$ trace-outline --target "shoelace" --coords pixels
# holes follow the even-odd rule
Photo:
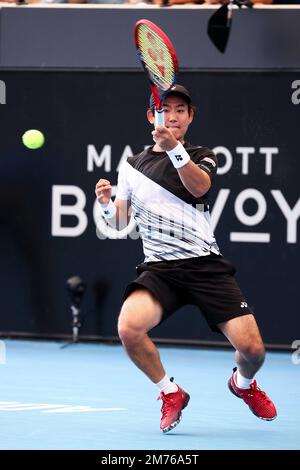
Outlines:
[[[171,409],[173,405],[173,398],[163,394],[162,392],[157,399],[158,400],[162,400],[162,406],[161,410],[164,416],[168,413],[169,409]]]
[[[255,379],[252,384],[251,382],[250,388],[255,392],[258,392],[263,399],[269,403],[271,402],[271,401],[264,391],[261,390],[257,385],[257,383]]]

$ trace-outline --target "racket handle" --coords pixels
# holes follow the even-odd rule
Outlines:
[[[159,110],[156,110],[155,108],[155,126],[164,126],[164,113],[163,109]]]

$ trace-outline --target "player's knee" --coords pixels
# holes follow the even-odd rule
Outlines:
[[[263,364],[265,357],[265,349],[263,344],[259,343],[255,343],[250,346],[246,350],[245,354],[247,358],[251,363],[257,367],[259,367]]]
[[[134,330],[123,322],[120,322],[119,320],[118,327],[118,333],[120,340],[121,338],[122,343],[126,343],[131,342],[134,338]]]
[[[120,316],[118,322],[118,334],[123,344],[128,345],[134,344],[138,342],[139,338],[142,334],[144,332],[141,332],[139,328],[135,326],[125,318],[121,315]]]

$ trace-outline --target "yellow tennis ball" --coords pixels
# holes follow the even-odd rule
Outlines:
[[[43,134],[41,131],[34,129],[30,129],[32,130],[28,130],[23,134],[22,139],[22,141],[25,146],[30,149],[37,149],[43,146],[45,139]]]

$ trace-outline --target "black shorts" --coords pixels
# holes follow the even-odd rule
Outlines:
[[[246,301],[234,277],[236,270],[234,266],[221,255],[212,254],[205,256],[178,260],[144,263],[137,266],[137,279],[127,286],[123,299],[124,300],[136,289],[145,288],[150,291],[163,307],[163,321],[181,307],[188,304],[195,305],[199,307],[212,331],[220,332],[218,324],[239,316],[253,313]]]

